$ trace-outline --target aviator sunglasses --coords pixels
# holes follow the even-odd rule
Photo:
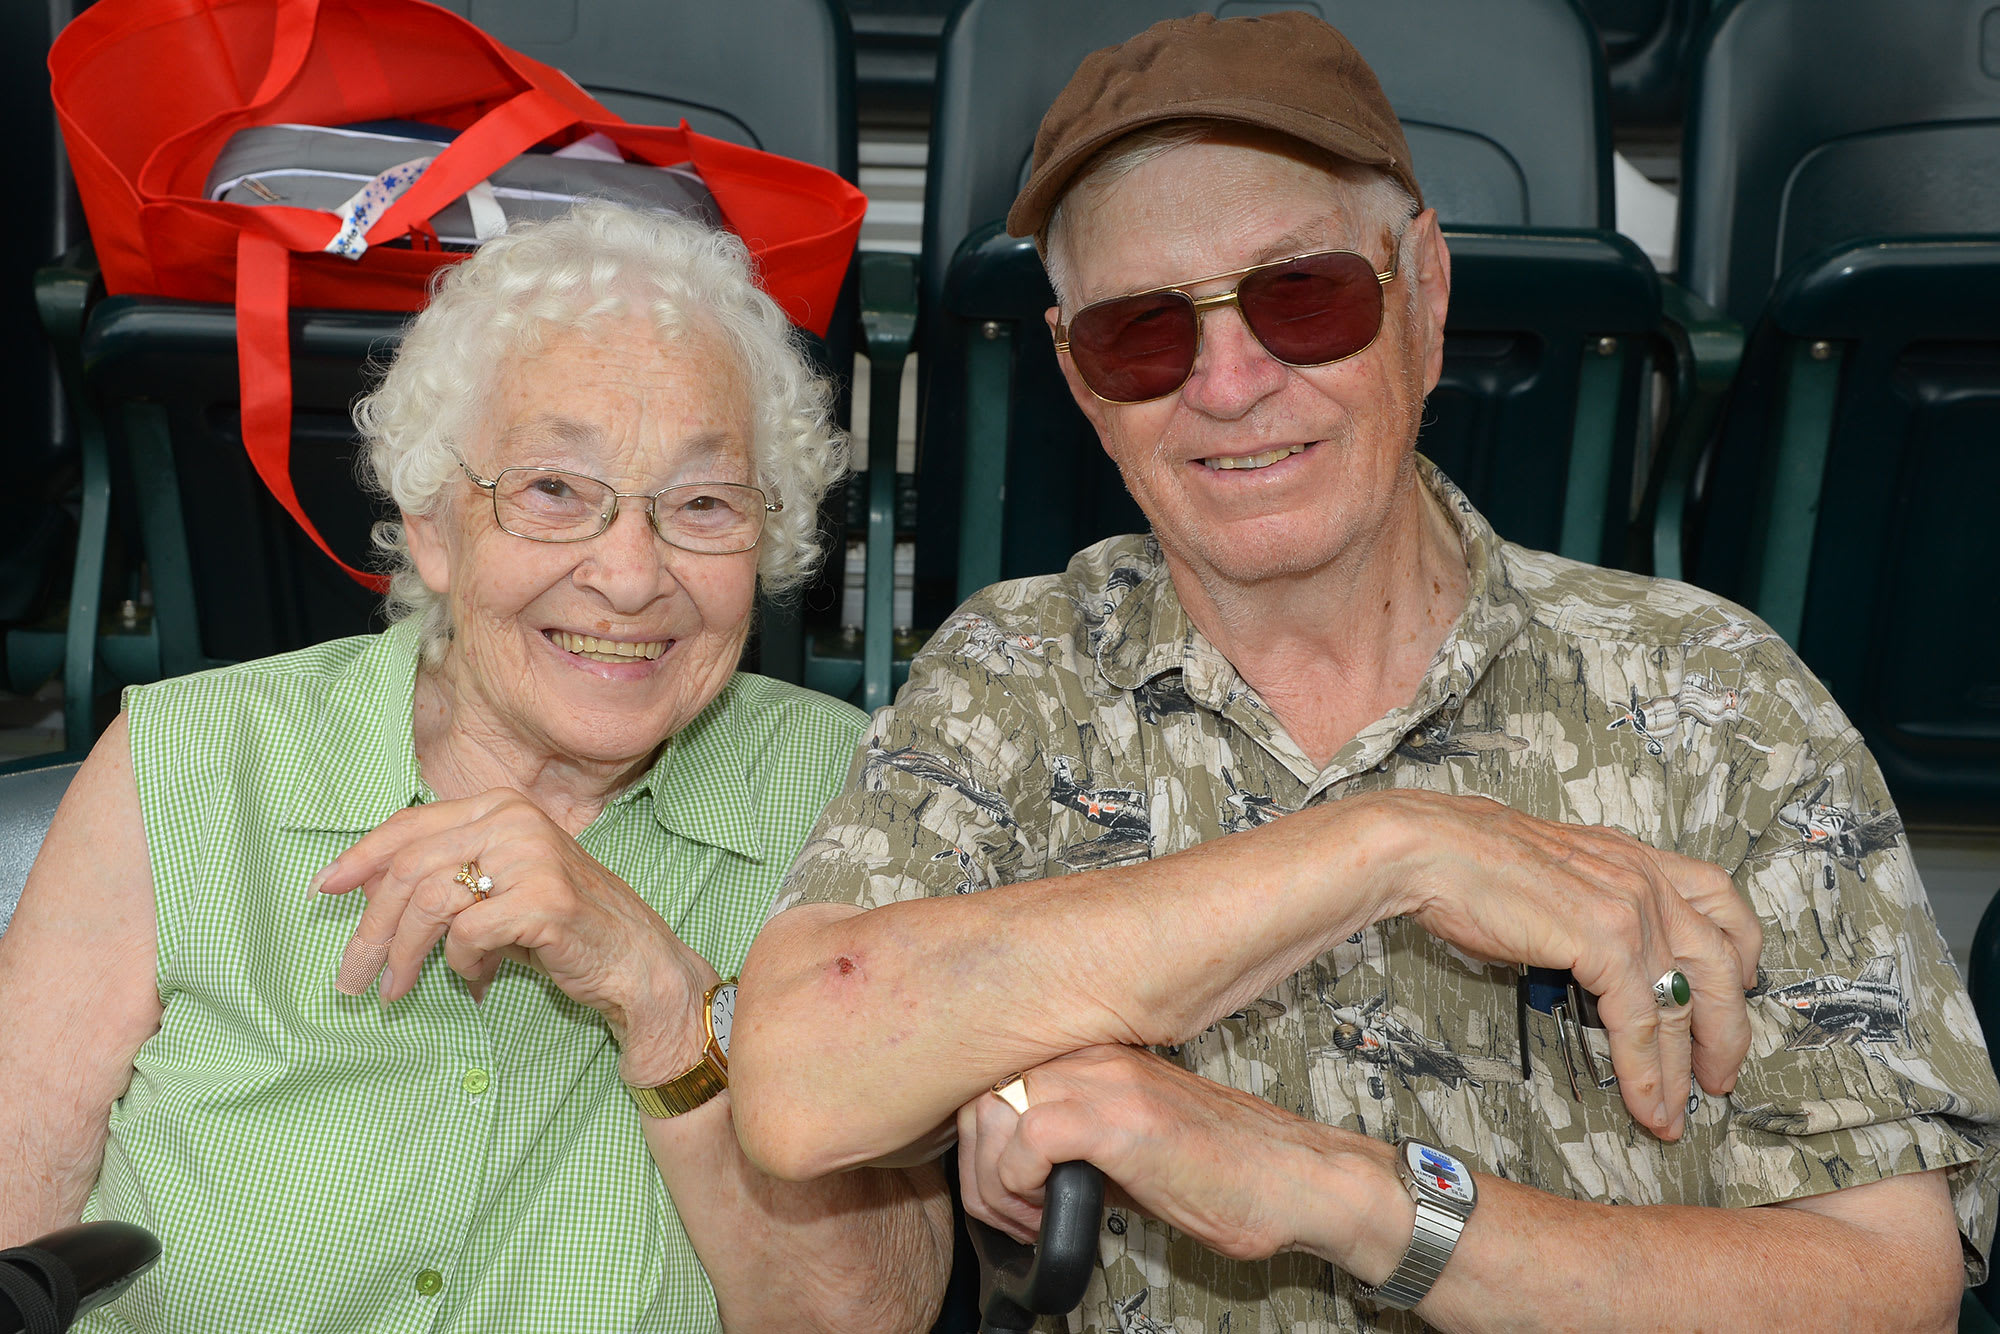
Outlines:
[[[1369,348],[1379,332],[1383,313],[1383,289],[1395,276],[1395,269],[1379,272],[1367,256],[1345,249],[1312,253],[1219,274],[1184,284],[1103,300],[1084,307],[1054,335],[1057,351],[1068,352],[1084,384],[1099,398],[1112,404],[1132,404],[1160,398],[1179,390],[1192,373],[1201,345],[1201,315],[1218,306],[1235,305],[1255,339],[1278,361],[1294,367],[1320,366],[1347,359]],[[1197,298],[1185,289],[1231,278],[1238,280],[1229,290]]]

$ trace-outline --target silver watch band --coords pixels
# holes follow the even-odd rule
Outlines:
[[[1416,1216],[1410,1245],[1397,1268],[1378,1287],[1362,1289],[1363,1295],[1380,1305],[1406,1310],[1418,1304],[1437,1280],[1454,1251],[1466,1219],[1419,1198],[1416,1202]]]

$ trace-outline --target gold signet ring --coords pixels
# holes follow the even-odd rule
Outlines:
[[[1030,1108],[1023,1075],[1019,1073],[1015,1073],[996,1083],[990,1090],[992,1094],[1011,1107],[1018,1114],[1024,1114]]]

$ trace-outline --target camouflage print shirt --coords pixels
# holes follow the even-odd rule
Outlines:
[[[1476,962],[1402,918],[1364,929],[1248,1007],[1164,1054],[1301,1116],[1389,1139],[1408,1134],[1452,1150],[1477,1169],[1565,1196],[1634,1203],[1754,1206],[1947,1165],[1970,1279],[1981,1279],[1994,1226],[2000,1098],[1972,1006],[1935,925],[1880,771],[1852,726],[1790,650],[1748,613],[1685,585],[1594,568],[1502,542],[1455,488],[1426,463],[1422,477],[1461,529],[1469,567],[1470,601],[1409,704],[1362,731],[1320,770],[1225,659],[1190,623],[1150,538],[1115,538],[1077,555],[1064,574],[998,585],[973,598],[922,652],[896,705],[877,714],[843,794],[828,808],[779,900],[882,905],[1167,855],[1317,803],[1395,787],[1484,795],[1551,820],[1605,825],[1729,869],[1765,924],[1750,1057],[1731,1095],[1700,1092],[1681,1142],[1661,1143],[1626,1114],[1601,1037],[1524,1004],[1519,970]],[[1356,1302],[1353,1280],[1303,1253],[1255,1264],[1227,1260],[1148,1218],[1111,1210],[1101,1235],[1101,1268],[1071,1329],[1221,1334],[1421,1328],[1416,1317]]]

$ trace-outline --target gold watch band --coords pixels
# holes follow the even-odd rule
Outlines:
[[[647,1116],[662,1119],[676,1116],[695,1110],[724,1090],[727,1080],[705,1054],[693,1068],[662,1085],[647,1087],[627,1085],[628,1091],[641,1112]]]
[[[691,1069],[660,1085],[644,1087],[627,1084],[627,1089],[642,1114],[657,1119],[671,1118],[692,1111],[710,1101],[727,1087],[726,1056],[718,1043],[714,1025],[713,1005],[718,991],[734,984],[734,979],[723,979],[709,988],[702,998],[702,1021],[706,1042],[703,1052]]]

